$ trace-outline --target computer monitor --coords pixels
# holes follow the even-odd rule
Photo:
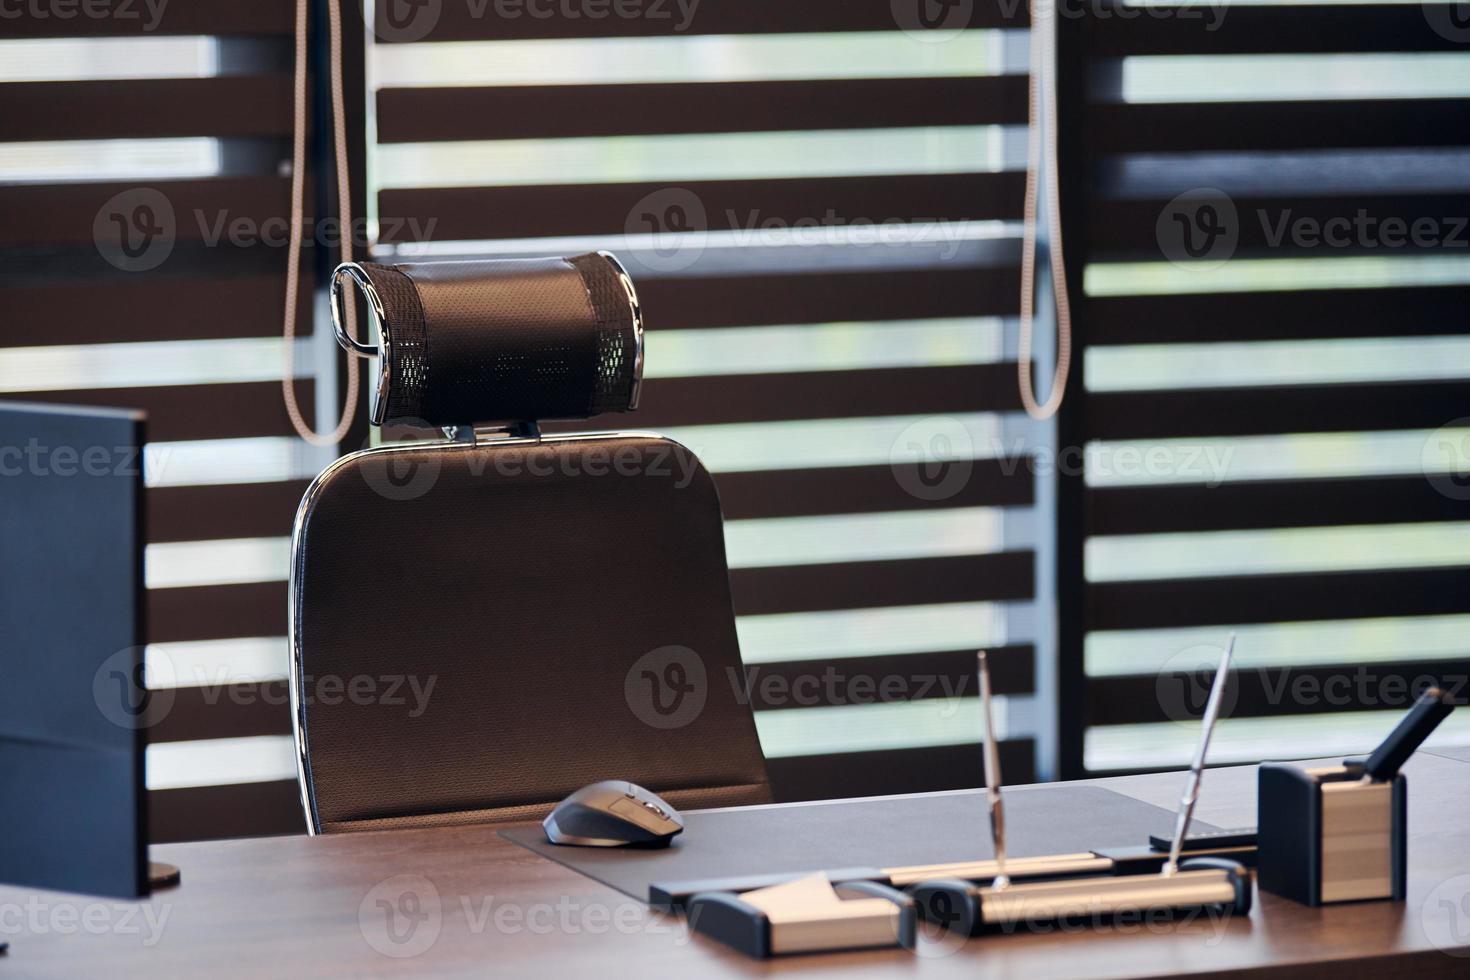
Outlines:
[[[150,891],[144,758],[149,704],[142,674],[145,643],[143,413],[0,402],[0,668],[0,768],[6,783],[0,798],[0,882],[104,896],[141,897]]]

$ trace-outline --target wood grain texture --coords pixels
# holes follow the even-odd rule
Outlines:
[[[504,840],[489,826],[155,846],[152,857],[180,865],[184,884],[147,902],[157,937],[141,914],[132,918],[133,933],[117,927],[131,903],[94,903],[105,911],[90,914],[115,927],[64,934],[52,927],[6,935],[13,945],[4,966],[26,978],[106,976],[113,980],[166,976],[255,977],[266,971],[294,977],[398,976],[604,977],[611,967],[626,975],[718,978],[789,974],[811,977],[1090,977],[1177,976],[1302,978],[1323,976],[1464,977],[1470,948],[1452,956],[1432,945],[1424,926],[1452,913],[1430,898],[1437,886],[1470,885],[1470,828],[1463,816],[1470,794],[1470,764],[1421,752],[1406,769],[1410,782],[1409,896],[1404,904],[1369,902],[1314,910],[1260,893],[1249,918],[1176,927],[1138,925],[1070,933],[995,935],[955,944],[925,938],[920,956],[895,950],[822,955],[758,964],[702,937],[690,937],[681,922],[646,910],[641,904]],[[1197,817],[1220,826],[1250,825],[1255,819],[1253,768],[1217,769],[1207,778]],[[437,908],[435,940],[414,956],[390,957],[374,947],[410,952],[387,939],[379,900],[397,899],[405,885],[422,891],[421,914]],[[1179,773],[1094,780],[1140,800],[1171,808],[1181,786]],[[57,910],[89,908],[88,899],[0,887],[0,908]],[[834,827],[840,826],[841,806],[832,805]]]

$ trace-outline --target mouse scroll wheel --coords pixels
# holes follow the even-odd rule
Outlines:
[[[644,808],[663,819],[667,819],[667,813],[654,803],[647,801],[639,801]]]

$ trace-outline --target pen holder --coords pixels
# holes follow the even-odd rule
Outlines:
[[[893,888],[871,881],[831,883],[823,873],[817,873],[775,885],[738,894],[733,892],[703,892],[690,897],[684,907],[689,927],[757,959],[790,954],[884,947],[914,949],[917,932],[917,908],[914,898]]]
[[[1264,890],[1312,906],[1349,901],[1405,898],[1407,785],[1401,773],[1379,782],[1366,778],[1363,762],[1349,760],[1338,766],[1308,767],[1291,763],[1261,763],[1258,778],[1258,885]]]

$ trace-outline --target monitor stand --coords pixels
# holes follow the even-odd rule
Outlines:
[[[161,862],[149,861],[149,884],[151,889],[157,889],[170,887],[178,885],[181,879],[181,871],[177,866]]]

